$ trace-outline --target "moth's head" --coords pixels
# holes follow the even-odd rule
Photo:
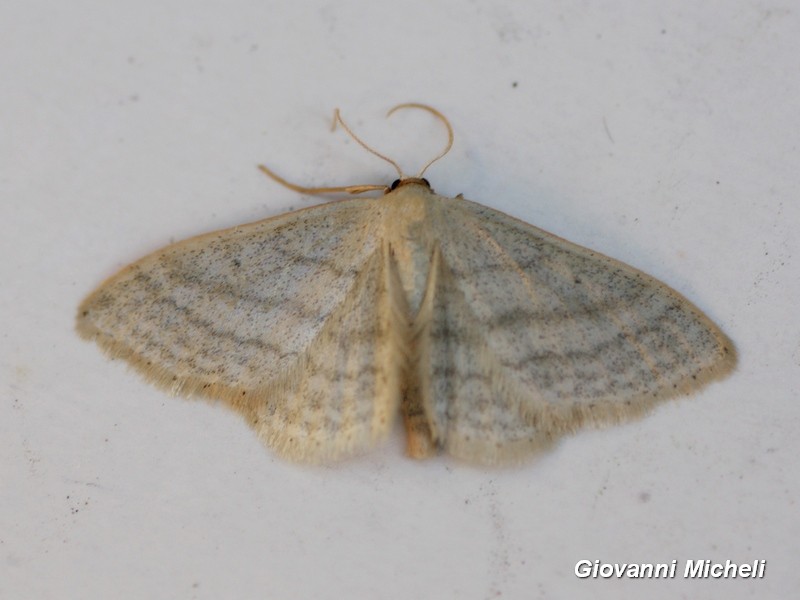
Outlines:
[[[396,190],[401,187],[408,185],[417,185],[423,187],[429,191],[433,191],[428,180],[420,177],[406,177],[397,179],[387,188],[385,193],[389,193]]]

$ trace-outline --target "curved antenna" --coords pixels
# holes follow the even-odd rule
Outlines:
[[[391,108],[387,114],[387,118],[399,109],[410,108],[415,108],[427,111],[440,120],[446,128],[448,136],[447,144],[443,150],[426,164],[414,178],[421,178],[430,166],[449,152],[452,147],[454,140],[454,135],[452,127],[447,118],[439,111],[428,105],[420,103],[402,103]],[[378,152],[361,140],[347,125],[342,118],[338,107],[334,112],[334,117],[332,129],[335,130],[337,123],[341,125],[346,132],[360,145],[365,149],[374,155],[393,165],[398,173],[400,179],[404,179],[405,175],[397,162]]]
[[[343,129],[347,132],[350,137],[366,150],[376,156],[391,164],[396,170],[400,179],[406,178],[401,168],[395,161],[373,149],[358,137],[347,125],[343,120],[340,114],[340,111],[337,107],[334,111],[334,117],[332,127],[332,131],[335,130],[337,123],[341,125]]]
[[[430,166],[448,153],[452,147],[454,140],[454,135],[452,127],[448,119],[439,111],[428,105],[420,103],[404,103],[395,106],[387,112],[387,118],[392,115],[395,111],[405,108],[416,108],[424,110],[430,113],[441,121],[447,129],[448,139],[446,146],[441,152],[427,163],[424,166],[416,176],[416,178],[421,178],[425,172]]]
[[[428,112],[440,120],[446,128],[448,135],[448,140],[444,149],[424,166],[415,178],[406,178],[398,163],[373,149],[358,137],[342,119],[339,109],[335,109],[332,130],[335,130],[337,123],[341,125],[348,135],[367,151],[389,163],[396,169],[400,180],[407,179],[421,179],[425,171],[435,162],[447,154],[453,145],[454,137],[453,129],[448,120],[441,112],[428,105],[417,103],[404,103],[395,106],[387,112],[387,118],[399,109],[408,108],[417,108]],[[339,193],[360,194],[365,192],[381,190],[387,192],[393,189],[389,186],[369,184],[346,186],[320,187],[307,187],[294,184],[281,177],[263,164],[257,166],[261,171],[276,182],[296,192],[310,194],[320,194]]]

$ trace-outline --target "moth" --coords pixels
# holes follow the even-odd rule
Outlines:
[[[85,299],[78,309],[77,330],[113,357],[125,359],[150,381],[174,393],[220,400],[242,414],[267,445],[286,459],[319,463],[364,452],[389,434],[399,413],[405,422],[408,455],[422,459],[442,451],[474,463],[491,464],[520,460],[587,424],[615,423],[641,414],[656,403],[692,391],[731,372],[737,359],[732,341],[694,305],[672,288],[632,267],[462,197],[448,198],[435,193],[423,175],[428,166],[448,151],[454,138],[451,126],[441,113],[423,104],[403,104],[396,108],[420,107],[438,117],[448,129],[448,146],[415,177],[405,177],[395,162],[369,148],[345,125],[337,111],[336,119],[359,144],[395,165],[400,177],[390,187],[305,188],[289,183],[263,166],[265,173],[294,190],[310,193],[384,191],[382,197],[344,199],[188,239],[152,253],[115,274]]]

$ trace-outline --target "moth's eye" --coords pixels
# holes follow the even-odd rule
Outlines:
[[[395,190],[399,185],[401,180],[399,179],[397,179],[391,184],[390,189],[391,190]]]
[[[422,178],[422,182],[429,188],[431,187],[430,184],[430,183],[426,178]]]

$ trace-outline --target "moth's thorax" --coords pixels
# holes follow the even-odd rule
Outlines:
[[[425,290],[425,286],[431,264],[431,258],[436,237],[436,224],[439,220],[443,199],[423,184],[410,183],[399,187],[387,194],[382,200],[386,205],[384,228],[392,254],[392,261],[399,275],[412,316],[417,313]]]

